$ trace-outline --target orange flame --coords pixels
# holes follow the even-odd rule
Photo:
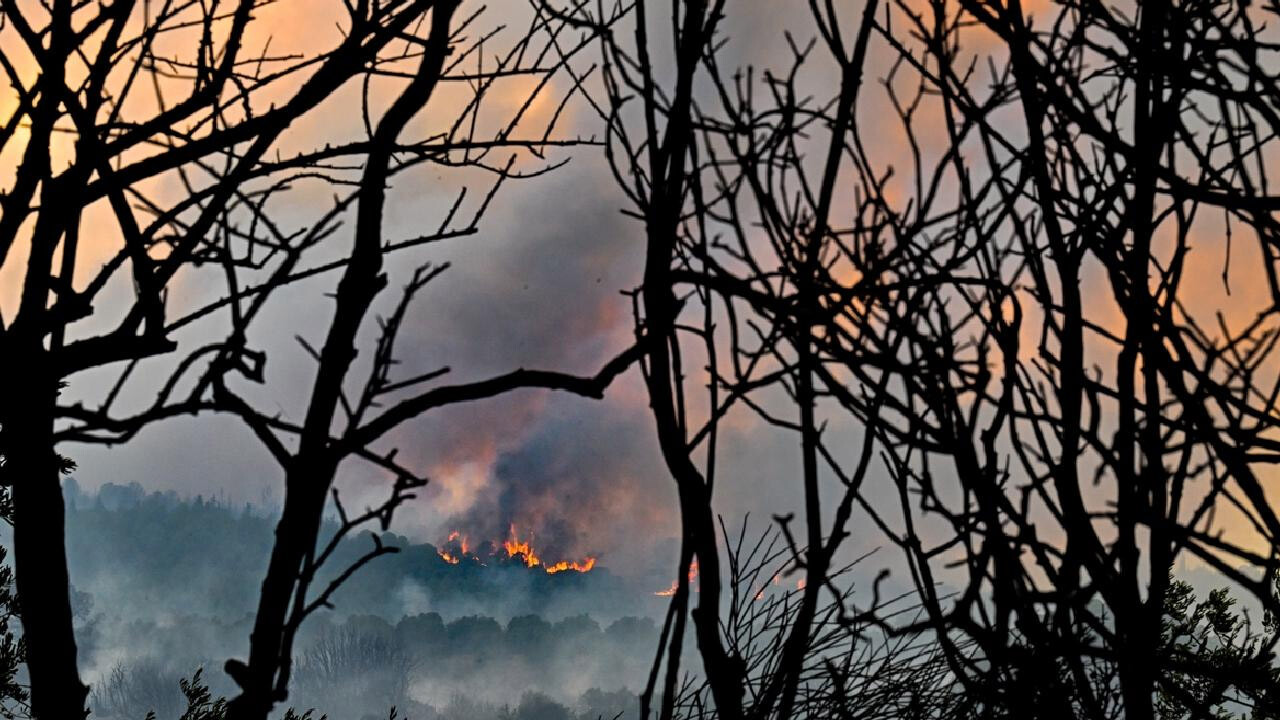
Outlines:
[[[534,551],[531,544],[532,534],[530,540],[520,541],[513,523],[509,528],[509,538],[502,544],[509,556],[513,558],[517,555],[521,555],[525,564],[531,568],[540,565],[541,561]]]
[[[588,557],[585,561],[577,562],[560,561],[552,565],[545,565],[544,568],[548,574],[553,574],[567,570],[572,570],[582,573],[588,572],[595,566],[596,560],[594,557]]]
[[[447,542],[453,542],[457,541],[460,547],[460,550],[463,555],[469,554],[468,543],[468,538],[460,533],[460,532],[456,530],[451,532],[447,539]]]
[[[571,570],[580,573],[590,572],[595,566],[598,558],[590,556],[578,561],[562,560],[555,562],[544,562],[533,546],[533,534],[529,535],[528,539],[521,540],[514,524],[509,526],[509,534],[507,540],[492,543],[494,547],[500,547],[507,557],[516,559],[528,568],[541,567],[549,575]],[[460,549],[460,553],[455,553],[448,550],[437,550],[440,557],[450,564],[457,564],[463,558],[470,557],[483,564],[478,556],[471,552],[468,537],[455,530],[448,535],[445,543],[453,543]]]
[[[677,591],[679,584],[678,580],[672,583],[671,587],[665,590],[654,592],[654,595],[662,597],[669,597],[674,595]],[[696,558],[691,561],[688,572],[688,580],[691,585],[697,577],[698,573],[698,564]]]

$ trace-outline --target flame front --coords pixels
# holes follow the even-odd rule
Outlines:
[[[585,561],[575,562],[561,561],[553,565],[549,565],[543,566],[547,573],[552,574],[568,570],[572,570],[582,573],[589,572],[594,566],[597,560],[593,557],[588,557]]]
[[[515,525],[511,524],[506,540],[492,542],[492,546],[500,555],[504,550],[507,558],[512,559],[529,568],[541,567],[548,575],[572,570],[579,573],[585,573],[591,571],[597,563],[597,557],[588,556],[581,560],[561,560],[554,562],[544,562],[533,546],[533,534],[529,535],[527,539],[521,539]],[[449,564],[457,564],[463,559],[469,557],[484,565],[480,558],[471,551],[468,537],[456,530],[449,534],[442,549],[437,550],[437,554]],[[459,551],[454,553],[454,547]]]

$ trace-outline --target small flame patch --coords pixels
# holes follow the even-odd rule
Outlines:
[[[696,558],[691,561],[688,572],[688,581],[691,586],[698,576],[698,564]],[[654,592],[653,594],[660,597],[668,597],[672,596],[677,592],[679,585],[679,580],[672,583],[669,589]]]

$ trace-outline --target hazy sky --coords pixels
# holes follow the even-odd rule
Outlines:
[[[391,287],[379,299],[379,313],[386,315],[412,269],[424,261],[452,263],[452,268],[427,288],[413,307],[398,353],[405,376],[447,365],[453,370],[446,380],[463,382],[525,366],[590,374],[632,341],[631,301],[621,293],[640,283],[643,247],[639,224],[620,213],[626,203],[595,146],[552,152],[547,161],[570,160],[548,176],[504,186],[477,234],[389,257]],[[656,547],[671,551],[677,528],[673,488],[659,458],[639,372],[633,369],[615,383],[604,402],[531,390],[431,414],[401,428],[393,439],[401,461],[428,473],[432,484],[397,516],[396,530],[434,542],[454,528],[479,537],[500,537],[511,522],[536,536],[539,546],[567,556],[595,555],[617,572],[649,572]],[[156,425],[125,446],[68,448],[80,467],[75,477],[89,491],[105,482],[138,483],[149,489],[218,496],[237,502],[279,501],[281,471],[235,419],[202,416]],[[337,278],[332,274],[283,292],[259,322],[250,341],[270,351],[265,387],[244,386],[259,408],[298,418],[314,367],[293,336],[320,344],[331,306],[325,297]],[[734,417],[725,431],[720,509],[730,521],[756,510],[762,525],[770,513],[796,509],[779,481],[792,475],[796,454],[789,439],[758,431],[746,417]],[[456,190],[466,184],[475,198],[491,180],[485,175],[428,167],[397,179],[387,211],[389,239],[413,236],[434,225]],[[281,2],[261,10],[247,45],[259,48],[270,38],[273,53],[302,52],[334,41],[336,2]],[[743,3],[729,18],[727,58],[735,63],[775,59],[785,46],[779,31],[787,15],[772,3]],[[351,88],[293,127],[280,143],[285,152],[334,137],[358,135],[361,122],[353,104],[357,87]],[[283,227],[302,227],[328,203],[328,192],[303,185],[276,205]],[[385,477],[353,462],[339,479],[351,505],[373,500],[385,493]],[[168,304],[171,319],[219,288],[217,276],[182,275]],[[465,86],[445,85],[409,131],[421,135],[453,117],[451,105],[466,97]],[[526,11],[514,4],[490,7],[476,28],[511,25],[491,43],[491,55],[515,38]],[[599,122],[583,102],[573,101],[560,124],[561,137],[600,136]],[[83,280],[114,250],[115,233],[88,236],[77,274]],[[510,113],[528,93],[529,83],[519,79],[497,86],[489,111],[495,118]],[[100,399],[115,372],[94,372],[75,377],[67,397]],[[0,273],[0,309],[8,318],[20,280],[21,263],[11,257]],[[174,360],[167,358],[145,363],[132,399],[142,402]],[[521,127],[538,129],[568,86],[558,78]],[[195,343],[224,329],[217,317],[183,332],[178,339]],[[328,252],[342,252],[350,238],[340,232]],[[161,197],[180,197],[180,187],[152,188]],[[89,321],[81,332],[109,326]],[[591,50],[578,65],[596,62]]]
[[[380,297],[377,310],[385,316],[413,268],[424,261],[452,263],[452,268],[425,290],[413,307],[398,353],[405,376],[449,365],[448,381],[472,380],[524,366],[590,374],[632,341],[631,301],[620,292],[637,286],[642,272],[643,238],[596,147],[554,151],[547,160],[570,162],[547,176],[506,185],[476,234],[389,257],[391,288]],[[427,472],[432,484],[397,517],[396,530],[433,542],[455,529],[480,537],[500,537],[511,522],[536,535],[539,544],[567,557],[595,555],[617,573],[648,573],[658,547],[669,553],[678,528],[673,488],[659,457],[640,377],[634,368],[616,382],[602,402],[530,390],[437,412],[404,426],[392,439],[402,462]],[[202,417],[158,424],[124,447],[71,447],[82,486],[136,482],[150,489],[219,496],[235,502],[279,501],[282,473],[236,420]],[[798,451],[792,437],[765,428],[744,411],[730,416],[723,430],[717,507],[732,527],[749,512],[760,529],[773,514],[798,510]],[[327,323],[334,275],[298,285],[275,299],[249,340],[270,351],[266,386],[249,390],[259,408],[299,418],[313,368],[294,336],[318,345]],[[730,2],[722,66],[784,65],[790,56],[783,32],[790,29],[801,46],[814,35],[803,3]],[[466,184],[476,198],[490,180],[484,175],[427,166],[397,179],[387,209],[389,239],[409,237],[434,227],[456,190]],[[270,38],[273,53],[304,52],[335,40],[334,18],[342,3],[293,0],[264,7],[247,44],[258,48]],[[282,138],[283,151],[361,132],[356,88],[348,88]],[[1214,270],[1194,276],[1193,290],[1211,306],[1246,318],[1262,284],[1238,281],[1229,302],[1218,281],[1219,247],[1208,242],[1201,262]],[[905,138],[888,113],[878,84],[858,116],[875,154],[900,161]],[[302,227],[328,203],[329,191],[301,185],[275,208],[284,226]],[[372,501],[385,493],[385,478],[353,462],[338,481],[352,504]],[[410,130],[421,137],[453,118],[450,104],[467,97],[464,84],[445,85]],[[472,33],[506,23],[511,26],[491,42],[491,55],[514,38],[526,10],[518,3],[491,5]],[[171,318],[210,295],[218,278],[183,275],[170,301]],[[559,125],[561,137],[601,136],[599,121],[582,101],[572,101]],[[518,78],[496,87],[489,113],[510,115],[530,89],[529,81]],[[568,87],[561,77],[532,108],[523,127],[539,129]],[[112,376],[108,372],[77,376],[68,396],[100,399]],[[0,270],[0,311],[9,317],[21,265],[12,258]],[[104,259],[111,243],[90,237],[79,280]],[[881,543],[862,519],[855,519],[851,550],[862,551]],[[818,63],[803,82],[818,94],[832,92],[832,75]],[[1105,292],[1089,292],[1095,322],[1118,318]],[[878,82],[888,65],[887,48],[873,43],[867,76]],[[179,340],[195,343],[222,330],[217,318],[184,331]],[[855,450],[852,428],[834,425],[828,435],[850,437],[839,449]],[[162,359],[143,366],[158,379],[172,360]],[[0,156],[0,180],[7,182],[14,155]],[[861,3],[837,2],[851,24]],[[342,252],[350,238],[339,232],[329,252]],[[924,136],[926,153],[942,138]],[[13,108],[11,93],[3,95],[1,109]],[[375,95],[386,98],[390,86],[374,86]],[[596,61],[589,50],[578,66]],[[179,187],[155,189],[174,197]]]

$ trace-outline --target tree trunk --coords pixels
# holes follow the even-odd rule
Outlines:
[[[33,714],[40,720],[64,720],[84,717],[88,690],[79,677],[71,607],[65,541],[65,509],[60,483],[60,461],[53,448],[53,410],[56,397],[56,381],[46,376],[47,363],[37,361],[24,368],[7,363],[6,376],[14,380],[3,410],[3,431],[5,435],[5,476],[12,483],[15,579],[23,630],[27,645],[27,658]],[[44,353],[35,355],[43,361]]]
[[[228,662],[227,671],[240,686],[242,691],[228,706],[227,720],[265,720],[276,702],[284,700],[285,696],[275,688],[277,675],[289,651],[283,647],[290,608],[305,559],[314,548],[322,518],[325,490],[332,478],[332,471],[317,470],[313,473],[297,473],[293,475],[312,476],[301,482],[324,483],[319,492],[292,491],[287,493],[284,508],[275,533],[276,537],[267,572],[262,584],[258,608],[250,641],[250,654],[247,668],[233,660]]]

